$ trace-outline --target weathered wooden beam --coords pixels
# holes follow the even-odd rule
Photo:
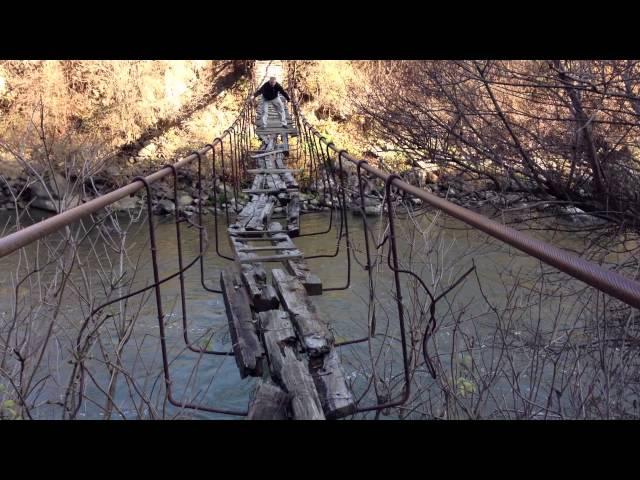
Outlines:
[[[307,264],[302,260],[291,260],[284,263],[290,274],[295,276],[302,284],[305,288],[307,294],[313,296],[318,295],[322,295],[323,291],[322,281],[319,277],[311,272]]]
[[[241,378],[248,376],[262,376],[262,364],[265,354],[256,332],[256,326],[252,314],[247,293],[233,270],[228,269],[221,271],[220,282],[227,314],[235,359],[240,371]]]
[[[299,235],[299,226],[300,206],[299,199],[298,195],[292,195],[289,203],[287,206],[287,215],[288,219],[287,224],[287,228],[288,232],[291,237],[295,237]]]
[[[268,311],[260,312],[258,318],[261,332],[264,343],[271,372],[277,379],[282,380],[282,370],[284,363],[284,358],[285,354],[284,347],[289,346],[291,350],[290,354],[295,356],[297,338],[292,324],[286,311],[273,309]]]
[[[279,310],[273,310],[266,312],[260,312],[259,319],[262,333],[266,349],[271,373],[275,378],[279,380],[291,397],[291,408],[296,420],[321,420],[325,418],[315,384],[306,365],[296,356],[296,345],[297,341],[294,329],[287,313]]]
[[[255,311],[259,312],[278,308],[279,304],[279,300],[274,288],[267,281],[267,276],[265,271],[260,264],[242,264],[241,268],[242,272],[241,276]]]
[[[257,201],[251,203],[255,205],[254,207],[253,214],[244,226],[248,230],[264,230],[273,208],[273,199],[264,194],[259,197]]]
[[[298,278],[306,290],[308,295],[321,295],[323,291],[321,279],[312,273],[306,263],[303,259],[285,261],[284,264],[288,272]],[[273,244],[279,247],[295,246],[288,236],[289,235],[275,235],[269,239],[263,239],[273,242]]]
[[[248,169],[246,173],[255,174],[275,174],[294,173],[298,173],[301,171],[298,169],[290,169],[286,168],[282,169],[278,168],[265,168],[263,169]]]
[[[281,262],[293,259],[299,258],[303,258],[303,255],[298,251],[288,251],[287,253],[282,255],[264,256],[259,256],[252,254],[243,254],[248,256],[243,258],[238,258],[238,262],[241,263],[269,262]]]
[[[337,418],[349,415],[354,412],[356,407],[353,395],[348,386],[346,380],[336,349],[332,348],[330,352],[322,356],[311,358],[309,362],[309,368],[321,401],[322,408],[327,418]]]
[[[280,193],[283,191],[279,189],[267,188],[263,188],[265,189],[243,189],[242,192],[244,193],[251,194],[276,193]],[[289,192],[296,192],[300,189],[296,188],[291,187],[293,188],[287,188],[286,191]]]
[[[276,246],[254,247],[243,247],[238,249],[239,252],[244,252],[267,251],[290,250],[297,250],[297,247],[294,245],[290,246]]]
[[[290,395],[273,383],[269,381],[265,381],[261,379],[257,383],[256,389],[254,391],[253,397],[250,401],[249,406],[247,420],[285,420],[289,418],[288,412],[290,401]]]
[[[322,355],[328,352],[334,343],[334,337],[319,316],[315,307],[310,301],[302,284],[296,277],[290,275],[279,269],[272,269],[272,280],[283,307],[291,314],[292,320],[299,334],[305,349],[310,356]]]

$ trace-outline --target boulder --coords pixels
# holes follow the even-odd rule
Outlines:
[[[175,205],[173,201],[166,199],[164,199],[159,201],[157,207],[158,213],[162,214],[166,214],[173,213],[176,209]]]
[[[180,207],[187,206],[192,204],[194,200],[192,196],[183,193],[178,195],[178,204]]]

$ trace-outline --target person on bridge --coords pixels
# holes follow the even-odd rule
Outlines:
[[[254,99],[262,94],[263,100],[262,122],[262,126],[266,128],[269,106],[273,106],[279,114],[281,119],[281,123],[283,127],[287,127],[287,121],[284,106],[278,94],[280,93],[287,101],[291,101],[288,95],[280,84],[276,82],[276,77],[270,77],[269,81],[265,83],[258,89],[254,95]]]

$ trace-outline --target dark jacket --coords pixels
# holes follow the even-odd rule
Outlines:
[[[262,94],[265,100],[269,101],[277,98],[279,92],[289,101],[291,100],[288,95],[280,84],[276,82],[273,87],[268,81],[257,90],[258,91],[254,94],[254,98]]]

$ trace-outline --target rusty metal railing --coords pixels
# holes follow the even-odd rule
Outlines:
[[[467,209],[410,184],[397,177],[390,180],[390,185],[401,191],[418,198],[449,215],[542,261],[547,264],[580,280],[636,308],[640,308],[640,282],[581,258],[567,251],[540,240]],[[297,100],[292,97],[292,102],[301,121],[318,140],[338,155],[338,159],[344,159],[363,170],[385,182],[392,176],[370,165],[366,161],[357,159],[337,147],[327,140],[299,111]]]
[[[73,208],[0,238],[0,259],[46,236],[87,217],[112,204],[143,189],[146,191],[146,206],[154,281],[150,285],[104,303],[93,309],[87,318],[83,319],[76,339],[77,359],[74,363],[73,373],[79,380],[79,396],[70,418],[75,418],[82,404],[85,369],[81,359],[88,354],[89,340],[103,322],[99,321],[90,328],[90,320],[107,306],[153,289],[155,294],[166,394],[168,401],[177,407],[236,416],[246,416],[248,411],[188,403],[174,398],[164,328],[164,314],[160,287],[171,278],[179,277],[183,322],[183,339],[188,350],[200,354],[234,356],[233,351],[217,351],[195,346],[188,336],[184,273],[199,261],[202,287],[208,291],[222,294],[221,290],[207,286],[204,277],[204,257],[209,244],[204,238],[202,202],[203,177],[202,172],[202,160],[210,151],[212,166],[212,184],[214,192],[218,178],[222,181],[225,197],[225,213],[228,224],[227,173],[225,166],[230,165],[233,195],[236,200],[243,166],[242,159],[249,149],[249,140],[252,123],[250,101],[254,91],[252,81],[250,89],[235,120],[228,129],[211,143],[145,177],[136,177],[127,185]],[[162,279],[159,274],[153,215],[151,185],[167,177],[173,181],[174,200],[177,201],[177,172],[191,164],[197,159],[197,172],[199,200],[197,224],[180,215],[179,207],[175,208],[176,244],[178,256],[178,271]],[[182,251],[180,224],[186,221],[198,230],[199,242],[199,254],[185,266]],[[216,254],[228,260],[233,260],[219,252],[217,225],[218,199],[214,199],[215,242]],[[216,170],[217,155],[223,172],[218,176]]]
[[[342,190],[342,197],[337,197],[341,212],[340,232],[338,239],[338,248],[342,237],[343,219],[346,212],[343,177],[345,173],[343,158],[356,166],[360,204],[360,213],[362,217],[366,252],[366,263],[364,267],[369,276],[369,301],[371,309],[373,301],[371,247],[369,241],[369,229],[365,216],[365,196],[363,191],[362,174],[363,170],[384,182],[385,200],[389,225],[388,233],[380,244],[375,246],[375,251],[388,242],[387,267],[394,272],[395,294],[402,351],[404,382],[402,392],[394,398],[379,398],[375,404],[368,406],[357,405],[354,413],[377,411],[403,405],[410,397],[411,384],[400,273],[412,276],[430,298],[429,315],[421,343],[425,364],[432,377],[436,379],[436,372],[427,350],[427,343],[436,330],[436,303],[457,286],[475,269],[475,264],[440,295],[434,296],[423,280],[412,271],[399,268],[397,242],[394,225],[394,212],[392,198],[392,186],[397,191],[417,198],[451,216],[576,278],[636,308],[640,308],[640,283],[545,242],[533,238],[521,232],[476,213],[409,184],[396,174],[388,174],[370,165],[364,160],[358,159],[339,149],[306,120],[300,111],[296,93],[295,80],[290,81],[292,102],[297,120],[304,128],[300,129],[304,141],[310,144],[311,153],[316,153],[316,159],[321,160],[317,154],[317,150],[323,151],[325,146],[327,158],[331,149],[337,156],[337,167],[341,181],[335,184],[338,191]],[[368,327],[368,337],[341,342],[337,347],[367,341],[375,337],[375,308]],[[351,266],[349,252],[348,225],[345,221],[348,265],[347,288],[349,284]],[[330,168],[333,177],[334,167],[324,162],[325,168]],[[331,230],[331,218],[328,227],[325,233]],[[316,168],[316,186],[318,181]]]

